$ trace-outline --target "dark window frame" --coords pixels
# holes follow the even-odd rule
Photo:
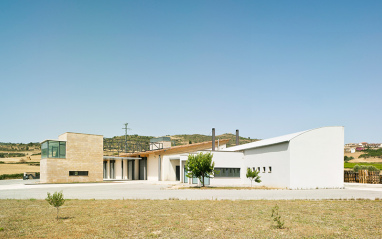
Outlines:
[[[240,174],[241,168],[226,168],[218,167],[220,168],[215,168],[215,171],[216,173],[215,173],[214,178],[240,178]],[[220,171],[218,172],[216,172],[216,171]]]
[[[69,171],[69,176],[89,176],[88,173],[90,171]]]

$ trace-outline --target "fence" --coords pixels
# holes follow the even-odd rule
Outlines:
[[[355,183],[361,183],[378,184],[382,184],[382,175],[379,175],[379,172],[375,171],[361,170],[358,171],[360,172],[348,171],[344,171],[344,182]]]

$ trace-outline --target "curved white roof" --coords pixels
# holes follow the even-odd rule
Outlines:
[[[280,143],[284,142],[288,142],[295,137],[300,135],[311,130],[305,130],[307,131],[303,131],[291,134],[285,135],[267,139],[262,140],[254,142],[236,146],[230,147],[225,149],[224,151],[239,151],[254,148],[271,145]]]

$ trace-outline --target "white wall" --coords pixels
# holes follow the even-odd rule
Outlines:
[[[262,183],[255,183],[256,186],[261,186],[281,188],[288,188],[290,183],[289,178],[290,177],[289,170],[290,167],[289,162],[290,155],[289,154],[289,143],[285,142],[281,143],[262,147],[250,149],[244,151],[245,162],[245,166],[251,168],[256,167],[260,167],[261,171],[259,175],[260,175]],[[263,171],[263,167],[267,167],[265,173]],[[273,168],[272,169],[271,173],[269,173],[269,167]],[[247,179],[249,182],[250,183],[249,179]]]
[[[344,154],[343,150],[344,144],[344,127],[323,127],[306,132],[294,138],[290,142],[290,150],[291,164],[290,168],[291,178],[290,188],[295,189],[329,188],[341,188],[344,186],[343,181],[343,162]]]
[[[244,156],[242,152],[228,152],[216,151],[212,151],[213,156],[212,160],[215,164],[215,168],[240,168],[240,178],[221,178],[219,177],[210,179],[210,184],[211,186],[218,185],[243,185],[249,183],[250,183],[250,181],[246,179],[246,170],[247,170],[244,163]]]
[[[158,181],[158,156],[153,156],[155,155],[151,154],[147,157],[147,180],[150,181]]]

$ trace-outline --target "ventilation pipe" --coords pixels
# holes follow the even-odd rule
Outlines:
[[[239,145],[239,131],[237,128],[236,133],[236,145]]]
[[[215,128],[212,128],[212,151],[215,151]]]

